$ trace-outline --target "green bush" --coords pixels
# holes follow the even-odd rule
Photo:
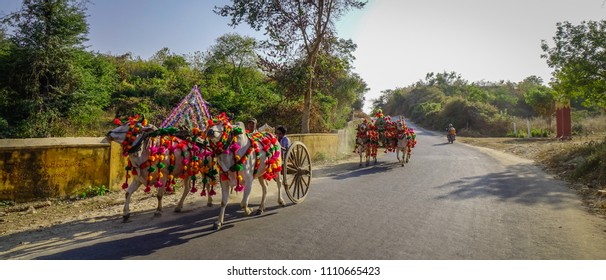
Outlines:
[[[109,193],[109,189],[104,185],[100,185],[102,186],[90,186],[86,189],[81,192],[78,196],[78,198],[82,199],[89,198],[97,196],[104,196]]]
[[[519,131],[517,133],[509,132],[506,134],[506,137],[523,138],[526,138],[527,136],[527,134],[525,132]]]
[[[548,137],[550,133],[550,131],[546,129],[538,129],[535,128],[531,129],[531,137]]]

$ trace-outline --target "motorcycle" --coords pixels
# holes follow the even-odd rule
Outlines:
[[[455,135],[447,134],[447,139],[450,144],[453,144],[456,139],[456,136]]]

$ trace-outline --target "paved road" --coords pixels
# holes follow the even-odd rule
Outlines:
[[[38,245],[36,250],[17,252],[10,257],[30,259],[325,259],[421,259],[426,260],[451,259],[606,259],[606,221],[585,211],[576,194],[561,182],[554,179],[526,160],[457,143],[448,145],[444,136],[417,129],[418,143],[410,163],[404,167],[397,165],[394,153],[381,154],[376,165],[359,168],[356,161],[315,170],[311,192],[303,203],[282,208],[277,207],[275,186],[270,187],[269,208],[262,216],[243,217],[236,201],[229,205],[224,228],[216,233],[212,228],[218,209],[197,208],[185,213],[168,213],[159,219],[139,214],[132,218],[146,221],[132,231],[120,231],[121,224],[115,221],[91,226],[104,231],[73,232],[73,240]]]

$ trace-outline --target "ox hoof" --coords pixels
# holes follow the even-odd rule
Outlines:
[[[161,216],[162,214],[163,213],[159,211],[155,211],[157,212],[154,212],[154,216],[157,217]]]
[[[207,205],[207,207],[212,207],[213,205],[213,203],[212,202],[208,202]]]
[[[222,226],[221,223],[216,222],[215,224],[214,222],[213,229],[214,230],[220,230]]]
[[[256,215],[260,215],[263,214],[264,211],[260,209],[259,208],[256,212]]]
[[[179,213],[183,210],[180,208],[175,208],[174,211],[175,213]]]
[[[130,212],[129,214],[123,215],[122,219],[123,218],[122,222],[124,223],[128,222],[128,221],[130,217]]]

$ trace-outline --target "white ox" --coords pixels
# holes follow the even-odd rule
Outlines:
[[[266,151],[263,147],[267,145],[267,139],[276,139],[271,133],[263,133],[267,138],[252,140],[246,133],[242,133],[244,126],[240,121],[237,125],[233,125],[223,114],[216,123],[209,123],[206,134],[217,160],[220,170],[222,193],[221,207],[218,219],[214,225],[215,230],[220,229],[224,223],[224,216],[229,196],[228,192],[230,187],[235,187],[237,191],[243,191],[243,197],[240,205],[246,215],[252,214],[252,209],[248,207],[249,196],[251,192],[254,178],[258,178],[262,188],[262,196],[261,203],[257,211],[257,215],[264,212],[267,189],[265,176],[273,174],[274,179],[277,183],[278,191],[278,204],[284,207],[284,200],[282,199],[280,190],[281,180],[278,167],[280,164],[280,156],[279,152],[281,148],[278,142],[270,143],[272,147],[277,148],[277,153],[273,153]],[[236,167],[241,163],[241,171]],[[268,159],[276,162],[272,163],[268,163]],[[259,148],[255,152],[255,146]]]
[[[400,120],[396,122],[396,132],[395,132],[397,144],[396,153],[397,158],[402,167],[406,163],[408,163],[411,153],[411,147],[408,142],[407,136],[407,131],[408,129],[404,118],[400,117]],[[400,152],[402,153],[402,157],[400,159]]]
[[[370,161],[370,154],[368,144],[369,144],[368,125],[366,121],[360,124],[359,124],[356,130],[356,141],[354,151],[359,154],[360,161],[359,166],[362,166],[363,157],[365,156],[366,160],[366,166],[368,166]]]
[[[132,181],[126,189],[125,199],[125,203],[123,211],[123,221],[126,222],[130,216],[129,204],[133,193],[142,185],[147,185],[152,187],[158,184],[157,195],[158,204],[154,215],[159,216],[162,212],[162,200],[165,190],[169,173],[168,168],[161,169],[162,177],[158,176],[157,171],[152,173],[152,180],[148,181],[148,177],[150,173],[148,169],[150,165],[156,165],[161,162],[168,167],[170,163],[170,149],[161,149],[157,155],[158,159],[150,160],[151,153],[150,148],[160,146],[160,137],[157,137],[153,142],[150,133],[158,129],[152,125],[143,125],[143,120],[131,124],[127,123],[122,125],[107,133],[107,139],[121,144],[132,165],[132,170],[135,171],[132,176]],[[188,151],[188,147],[184,147],[182,139],[174,138],[170,146],[175,149],[171,153],[175,156],[174,161],[175,167],[171,174],[176,178],[185,173],[182,151]],[[184,188],[183,193],[174,211],[179,213],[183,206],[183,202],[192,188],[191,177],[186,175],[183,179]],[[207,205],[212,207],[212,199],[210,194],[207,194],[208,198]],[[133,133],[133,126],[139,126],[138,133]],[[208,193],[209,185],[205,185]]]

